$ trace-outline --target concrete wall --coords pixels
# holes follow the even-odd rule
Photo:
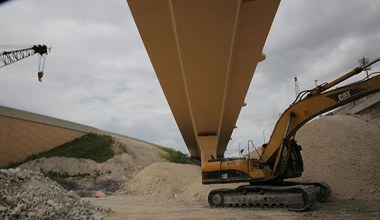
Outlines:
[[[12,162],[20,162],[30,155],[49,150],[59,145],[63,144],[90,132],[101,132],[98,129],[63,120],[10,108],[2,106],[0,106],[0,167],[5,166]]]

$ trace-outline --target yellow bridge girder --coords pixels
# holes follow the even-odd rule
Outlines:
[[[192,157],[206,160],[211,156],[222,157],[230,139],[254,73],[257,63],[265,59],[262,50],[278,7],[280,0],[127,0],[131,11],[155,71],[183,138]]]

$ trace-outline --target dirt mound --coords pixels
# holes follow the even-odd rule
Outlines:
[[[320,118],[309,123],[299,130],[296,138],[303,149],[302,152],[305,168],[302,180],[314,180],[325,181],[331,185],[334,196],[339,196],[363,199],[378,199],[380,195],[380,165],[379,161],[380,153],[380,125],[357,116],[341,115],[333,115]]]
[[[70,176],[84,174],[100,176],[104,176],[111,179],[121,180],[125,180],[130,178],[145,167],[155,162],[164,161],[160,155],[164,152],[150,144],[125,137],[113,135],[115,142],[113,149],[117,155],[103,163],[96,163],[95,161],[88,159],[83,159],[59,157],[44,158],[40,158],[20,165],[20,168],[25,169],[47,172],[49,171],[65,173]]]
[[[93,196],[94,193],[99,190],[112,193],[118,189],[121,183],[130,179],[145,167],[156,162],[164,161],[161,156],[164,152],[151,144],[122,136],[112,135],[115,140],[113,149],[117,155],[103,163],[97,163],[93,160],[87,159],[68,158],[62,157],[40,158],[23,164],[18,167],[29,170],[40,171],[52,178],[58,182],[67,189],[74,190],[81,196]]]
[[[178,199],[184,201],[207,201],[207,196],[210,190],[222,187],[219,185],[202,185],[201,178],[201,172],[199,166],[184,164],[178,164],[166,162],[162,162],[160,163],[155,163],[145,168],[132,179],[123,186],[123,191],[132,192],[145,196],[154,198],[167,200],[170,199]],[[229,183],[222,186],[224,187],[228,187]]]
[[[200,176],[200,168],[194,165],[180,164],[171,163],[165,162],[160,163],[156,163],[149,166],[144,169],[139,173],[127,184],[128,189],[141,194],[150,196],[159,197],[167,197],[171,198],[178,197],[179,194],[182,194],[188,184],[191,183]]]

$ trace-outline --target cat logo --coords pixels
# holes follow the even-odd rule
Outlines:
[[[354,90],[349,90],[339,93],[335,93],[327,96],[330,98],[333,99],[337,102],[340,102],[352,97],[356,96],[367,91],[366,89],[352,89]]]
[[[339,101],[342,101],[350,97],[351,97],[350,91],[345,91],[347,92],[344,92],[340,94],[338,94],[338,97]]]

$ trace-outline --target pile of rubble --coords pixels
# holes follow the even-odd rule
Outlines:
[[[112,210],[96,207],[86,201],[81,200],[79,196],[74,191],[67,191],[55,182],[45,177],[42,173],[34,171],[22,170],[18,168],[14,169],[0,169],[0,220],[11,219],[102,219],[112,211]]]
[[[117,191],[122,183],[129,180],[145,167],[153,163],[165,161],[162,156],[165,152],[161,150],[152,144],[126,137],[113,135],[114,141],[112,148],[116,155],[102,163],[98,163],[90,159],[59,157],[52,157],[48,158],[44,157],[29,161],[20,165],[19,168],[29,170],[39,171],[58,183],[67,190],[73,190],[81,197],[93,197],[97,191],[101,191],[107,195],[112,194]]]
[[[351,115],[334,115],[324,117],[310,122],[300,129],[296,138],[301,146],[305,170],[301,179],[305,181],[323,181],[329,183],[332,189],[333,196],[344,197],[368,200],[377,200],[380,195],[380,165],[379,161],[380,153],[380,125],[375,122],[362,117]]]

